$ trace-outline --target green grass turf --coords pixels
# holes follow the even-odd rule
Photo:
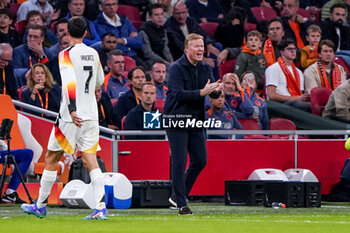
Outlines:
[[[45,219],[40,219],[32,215],[28,215],[22,212],[19,205],[0,205],[0,232],[4,233],[31,232],[55,233],[74,232],[170,232],[198,232],[202,233],[209,232],[234,232],[243,233],[257,232],[262,233],[267,232],[308,233],[312,232],[323,233],[329,233],[350,232],[350,203],[323,203],[322,208],[289,208],[276,210],[272,208],[262,207],[232,206],[226,206],[221,203],[190,203],[190,206],[194,213],[192,216],[178,216],[176,211],[168,209],[133,209],[121,210],[109,209],[109,220],[105,221],[86,221],[81,219],[92,212],[87,209],[71,209],[55,206],[48,206],[48,215]]]

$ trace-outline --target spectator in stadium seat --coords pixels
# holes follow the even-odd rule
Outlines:
[[[166,32],[164,28],[164,15],[163,17],[164,10],[161,4],[155,3],[157,4],[152,4],[149,8],[149,15],[150,21],[145,22],[139,29],[139,33],[140,33],[143,39],[142,48],[142,53],[149,70],[151,69],[152,64],[156,61],[161,61],[166,64],[168,69],[173,62],[173,58],[170,52],[168,45],[168,38]]]
[[[130,90],[120,96],[117,105],[114,107],[113,112],[114,115],[118,115],[121,120],[132,108],[133,108],[140,103],[140,99],[142,86],[146,81],[146,75],[145,70],[141,67],[136,67],[132,68],[128,73],[128,77],[130,84]]]
[[[83,0],[69,0],[68,3],[68,9],[69,11],[66,17],[68,19],[72,17],[76,17],[79,16],[83,17],[86,22],[88,26],[87,29],[87,35],[84,37],[83,42],[87,45],[92,45],[97,42],[101,41],[101,37],[100,36],[97,32],[94,22],[91,21],[85,17],[83,15],[85,8],[85,1]]]
[[[138,66],[146,67],[145,63],[137,55],[136,50],[141,49],[142,43],[142,36],[137,32],[135,28],[127,17],[122,15],[117,15],[118,4],[118,0],[104,0],[101,5],[102,11],[97,17],[95,24],[98,34],[102,37],[105,33],[110,32],[114,34],[117,38],[117,48],[123,51],[125,55],[133,58]]]
[[[347,7],[343,4],[334,4],[331,8],[330,13],[328,18],[324,20],[320,23],[320,26],[322,30],[322,40],[327,39],[332,40],[336,47],[336,51],[339,50],[350,50],[350,27],[348,26],[344,26],[343,24],[345,21],[346,11]]]
[[[330,8],[335,4],[345,4],[347,7],[347,12],[349,12],[350,5],[350,1],[348,0],[328,0],[323,6],[321,12],[321,20],[324,20],[328,18],[330,13]],[[326,0],[322,0],[324,1]]]
[[[261,129],[265,130],[269,130],[270,129],[269,124],[269,118],[267,109],[267,105],[264,99],[262,98],[256,93],[257,87],[256,75],[252,72],[248,71],[243,74],[242,75],[242,80],[241,85],[245,92],[247,94],[254,109],[254,113],[252,117],[250,117],[258,121]]]
[[[196,19],[198,23],[213,22],[221,22],[223,19],[223,11],[220,4],[215,0],[187,0],[186,2],[187,8],[188,6],[190,16]]]
[[[175,60],[180,58],[183,54],[184,48],[184,41],[186,36],[191,33],[196,33],[202,35],[204,38],[204,42],[206,47],[206,51],[211,54],[218,56],[220,52],[213,44],[214,42],[199,25],[194,18],[188,16],[188,10],[185,3],[180,1],[174,5],[173,10],[173,15],[167,21],[165,25],[165,30],[167,31],[169,42],[169,47],[173,56]],[[212,59],[204,57],[203,60],[209,64],[213,63]]]
[[[27,1],[22,3],[19,8],[17,12],[17,21],[25,20],[26,16],[29,11],[35,10],[40,12],[44,18],[45,25],[49,25],[51,21],[53,21],[57,19],[60,13],[59,11],[55,12],[53,11],[53,7],[51,6],[47,0],[29,0]]]
[[[279,48],[281,55],[277,62],[267,68],[265,73],[267,93],[269,100],[277,101],[293,107],[298,108],[305,111],[311,111],[310,104],[310,94],[303,94],[304,88],[304,77],[302,72],[297,68],[295,66],[293,61],[296,57],[296,53],[297,49],[296,44],[293,40],[289,39],[284,39],[279,44]]]
[[[56,35],[58,42],[49,48],[48,51],[47,55],[49,59],[50,60],[58,56],[58,53],[62,50],[61,47],[62,42],[60,43],[61,38],[65,35],[66,35],[66,31],[68,27],[68,20],[66,19],[59,19],[55,25],[55,29]]]
[[[237,118],[250,118],[252,117],[254,113],[254,109],[252,104],[249,98],[247,92],[246,94],[244,90],[240,84],[239,77],[234,73],[226,73],[223,77],[222,81],[223,85],[223,91],[225,94],[225,105],[227,108],[233,110]]]
[[[220,43],[222,44],[223,48],[236,48],[241,47],[244,41],[245,32],[244,28],[244,24],[246,19],[246,14],[243,8],[239,7],[233,7],[228,13],[225,17],[225,20],[218,25],[215,35],[215,40]]]
[[[12,99],[18,99],[17,88],[17,86],[15,78],[13,72],[13,68],[11,64],[13,52],[13,49],[10,44],[6,43],[0,43],[0,76],[1,74],[0,83],[0,94],[5,94],[10,95]]]
[[[350,95],[350,79],[348,79],[334,90],[330,96],[328,101],[322,114],[323,117],[329,118],[334,120],[338,120],[343,122],[350,123],[350,101],[349,103]]]
[[[277,60],[280,56],[280,53],[277,45],[283,38],[285,33],[284,31],[283,24],[281,20],[277,18],[275,18],[270,21],[268,25],[268,33],[267,35],[268,37],[263,46],[263,53],[265,57],[267,67],[268,67],[277,61]]]
[[[152,68],[149,74],[150,74],[151,79],[154,83],[156,88],[157,99],[165,99],[166,97],[167,88],[164,84],[165,79],[167,74],[167,70],[166,66],[163,62],[159,61],[157,61],[153,63]]]
[[[28,25],[27,43],[26,43],[15,48],[13,54],[13,62],[14,72],[18,79],[18,88],[26,84],[25,75],[28,71],[34,64],[39,63],[45,64],[49,61],[47,57],[47,48],[43,46],[44,37],[45,33],[45,28],[39,25],[34,24],[34,25]]]
[[[10,43],[13,48],[18,46],[22,44],[22,41],[20,36],[17,31],[13,30],[10,26],[11,26],[13,21],[12,18],[10,11],[7,9],[0,9],[0,43]]]
[[[21,204],[26,202],[22,200],[21,200],[16,191],[21,181],[19,176],[16,171],[13,171],[11,179],[9,184],[3,195],[2,199],[2,203],[15,204]],[[10,150],[10,154],[14,156],[20,171],[23,176],[25,175],[31,163],[33,156],[33,151],[29,149],[18,149],[14,150]],[[6,156],[8,152],[8,148],[6,142],[2,140],[0,140],[0,163],[4,163],[5,161],[5,156]]]
[[[102,87],[97,87],[95,90],[95,94],[98,108],[99,120],[99,125],[102,126],[115,130],[118,130],[121,124],[120,119],[119,122],[119,127],[115,126],[113,122],[113,107],[110,99],[107,94],[102,92]]]
[[[118,98],[122,95],[130,90],[130,89],[128,85],[129,82],[127,78],[123,76],[123,71],[125,70],[125,66],[124,53],[120,50],[112,50],[108,55],[108,59],[107,63],[109,67],[110,71],[110,73],[105,76],[105,79],[103,92],[106,92],[108,96],[112,99],[114,98]]]
[[[45,34],[44,38],[43,45],[44,46],[49,48],[50,47],[58,41],[54,32],[50,30],[52,29],[47,29],[44,24],[44,19],[42,15],[39,11],[33,10],[27,13],[26,22],[27,20],[27,27],[28,29],[29,25],[39,25],[44,27],[45,29]],[[27,30],[24,32],[23,39],[24,43],[28,42],[27,41],[27,35],[28,31]]]
[[[306,69],[304,73],[305,83],[305,92],[308,93],[315,87],[323,87],[328,88],[334,91],[341,83],[345,82],[346,78],[346,73],[343,67],[333,62],[335,51],[335,47],[334,43],[330,40],[322,40],[319,45],[318,50],[318,60],[313,64]]]
[[[248,32],[246,46],[244,46],[236,61],[235,68],[234,72],[241,78],[243,73],[248,70],[253,71],[257,78],[257,85],[258,90],[262,90],[264,87],[264,74],[266,67],[266,61],[264,56],[260,48],[262,44],[262,37],[261,33],[255,30],[251,30],[253,31]]]
[[[307,29],[307,33],[306,38],[309,43],[309,44],[302,48],[301,52],[300,63],[301,61],[301,66],[305,69],[317,61],[318,57],[318,45],[321,39],[321,29],[318,25],[312,24]]]
[[[129,111],[125,118],[125,130],[144,130],[144,112],[147,112],[156,111],[155,107],[154,109],[154,103],[156,99],[156,89],[154,84],[150,82],[145,82],[142,86],[140,98],[141,102],[136,106]],[[142,136],[136,135],[138,136],[127,136],[126,139],[143,139],[143,140],[147,139],[151,140],[160,139],[164,139],[164,136],[156,136],[150,135]]]
[[[54,81],[50,71],[44,64],[38,63],[33,65],[29,72],[28,79],[28,83],[27,86],[29,87],[22,92],[22,102],[30,104],[44,109],[49,110],[56,112],[59,111],[61,95],[61,89]],[[42,116],[44,114],[38,114]]]
[[[283,8],[281,20],[282,20],[283,25],[285,33],[285,38],[290,38],[296,42],[297,46],[297,48],[301,48],[300,49],[304,47],[306,43],[306,31],[307,27],[312,23],[307,21],[308,20],[300,15],[296,14],[299,8],[299,0],[283,0]]]
[[[211,127],[207,129],[214,130],[239,130],[243,129],[236,117],[236,115],[230,110],[225,106],[225,95],[223,91],[218,99],[214,99],[209,97],[209,100],[211,104],[211,107],[206,112],[205,117],[207,121],[210,118],[221,121],[221,127],[219,128]],[[208,138],[211,139],[231,139],[233,135],[209,135]],[[236,139],[240,139],[244,137],[244,135],[236,135],[235,137]]]
[[[108,55],[111,51],[116,49],[117,45],[117,39],[113,33],[107,33],[103,35],[101,44],[102,46],[101,50],[98,51],[98,52],[100,59],[101,64],[105,74],[107,74],[111,71],[110,70],[107,63],[108,63]]]

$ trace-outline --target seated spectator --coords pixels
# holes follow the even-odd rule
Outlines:
[[[45,64],[49,61],[46,55],[47,53],[47,48],[43,46],[44,37],[45,33],[45,28],[39,25],[33,24],[35,25],[29,25],[28,28],[27,41],[26,43],[15,48],[13,54],[13,62],[14,72],[17,77],[19,81],[19,87],[20,87],[26,84],[25,77],[24,79],[25,74],[34,64],[39,63]]]
[[[1,79],[0,77],[0,94],[5,94],[10,95],[12,99],[18,99],[17,88],[17,86],[15,78],[13,72],[13,68],[11,64],[12,59],[13,49],[10,44],[6,43],[0,43],[0,73],[2,77]]]
[[[270,129],[269,124],[269,118],[267,110],[267,105],[264,99],[259,96],[256,92],[257,88],[257,79],[254,73],[249,71],[248,71],[243,74],[242,75],[242,80],[241,85],[247,94],[254,109],[254,113],[252,118],[256,119],[259,123],[261,129],[265,130],[269,130]]]
[[[349,0],[322,0],[323,3],[321,11],[321,20],[324,20],[328,18],[330,13],[330,9],[333,5],[338,4],[346,4],[346,6],[350,5],[349,2]]]
[[[102,87],[97,87],[95,90],[95,94],[98,108],[99,120],[99,125],[102,126],[115,130],[117,130],[120,128],[113,124],[113,109],[111,101],[107,94],[102,92]],[[117,125],[121,126],[121,123],[119,119],[119,124]]]
[[[21,38],[17,31],[13,30],[10,26],[11,26],[13,21],[12,18],[10,11],[7,9],[0,9],[0,43],[10,43],[13,48],[18,46],[23,43],[22,42]]]
[[[72,17],[76,17],[80,16],[84,18],[88,27],[87,28],[87,33],[83,40],[83,42],[87,45],[92,45],[97,42],[101,41],[101,37],[100,36],[97,32],[94,23],[85,17],[83,15],[85,8],[85,1],[83,0],[69,0],[68,3],[68,9],[69,11],[66,17],[68,19]]]
[[[318,48],[318,57],[319,57],[318,61],[313,64],[306,69],[304,73],[305,83],[305,92],[308,93],[315,87],[323,87],[328,88],[334,91],[341,83],[345,82],[346,78],[346,73],[343,67],[333,62],[334,58],[335,45],[332,41],[328,40],[322,40]]]
[[[268,37],[265,42],[263,48],[263,53],[266,60],[266,63],[267,67],[275,63],[280,56],[280,53],[278,48],[278,44],[283,38],[285,33],[284,31],[283,24],[281,20],[277,18],[275,18],[270,21],[268,25],[268,33],[267,35]]]
[[[214,58],[219,55],[220,51],[214,46],[214,42],[199,25],[194,18],[188,16],[188,10],[185,3],[179,0],[173,7],[173,15],[167,21],[165,25],[169,41],[169,47],[173,56],[175,60],[179,59],[184,53],[184,42],[187,35],[191,33],[195,33],[199,34],[203,36],[206,49],[207,53],[212,55],[209,57],[204,57],[203,61],[209,64],[213,67],[215,66],[214,62]]]
[[[49,48],[50,47],[54,44],[57,43],[57,39],[56,36],[53,31],[50,30],[52,29],[47,29],[44,24],[44,19],[42,15],[39,11],[33,10],[31,11],[29,11],[26,18],[27,23],[27,27],[30,25],[40,25],[44,27],[45,29],[45,34],[43,44],[44,46]],[[27,37],[27,30],[26,30],[23,36],[23,42],[26,43]]]
[[[247,33],[247,41],[246,45],[238,57],[235,66],[235,73],[240,77],[245,71],[249,70],[255,73],[257,77],[258,90],[262,90],[264,86],[264,74],[266,67],[266,61],[264,56],[260,48],[262,44],[262,37],[260,32],[254,30]]]
[[[164,26],[163,6],[159,4],[152,4],[149,8],[149,13],[150,21],[145,22],[140,28],[139,31],[143,39],[142,48],[142,54],[145,61],[149,71],[152,65],[155,61],[161,61],[166,64],[168,69],[173,62],[173,58],[170,52],[168,45],[168,40],[166,32]]]
[[[312,23],[308,22],[307,19],[298,14],[297,13],[297,12],[299,8],[299,0],[283,0],[283,7],[281,21],[282,19],[284,29],[285,31],[285,38],[289,38],[295,41],[296,41],[297,48],[301,48],[300,49],[304,47],[306,43],[306,31],[307,27]]]
[[[157,61],[152,65],[152,68],[150,74],[151,79],[154,83],[156,88],[157,99],[165,99],[166,97],[167,88],[164,84],[165,79],[167,74],[167,70],[166,66],[163,62]]]
[[[40,12],[44,18],[45,25],[49,25],[51,21],[53,21],[57,19],[60,13],[59,11],[55,12],[53,11],[53,7],[51,6],[47,0],[26,0],[28,1],[22,3],[19,8],[17,12],[17,21],[25,20],[26,16],[29,11],[35,10]]]
[[[141,49],[142,43],[142,36],[137,32],[135,28],[126,16],[120,15],[117,14],[118,4],[118,0],[104,0],[101,6],[103,11],[98,15],[95,22],[95,26],[98,34],[102,37],[105,33],[110,32],[114,34],[117,38],[117,48],[123,51],[125,55],[133,58],[138,66],[146,66],[142,60],[137,55],[136,50]]]
[[[146,74],[143,68],[138,66],[133,68],[128,72],[128,77],[130,84],[131,89],[125,93],[121,95],[116,106],[115,106],[113,110],[113,114],[119,116],[120,120],[121,119],[133,108],[140,103],[141,90],[143,85],[146,81]]]
[[[300,62],[301,60],[301,66],[305,69],[317,61],[318,57],[318,52],[317,54],[318,48],[318,43],[320,42],[321,36],[321,28],[317,25],[312,25],[308,26],[307,32],[306,39],[309,43],[310,44],[302,48]]]
[[[110,70],[107,63],[108,63],[108,55],[111,51],[116,49],[117,45],[117,40],[116,36],[112,33],[107,33],[103,35],[103,38],[101,43],[102,47],[98,52],[100,60],[104,73],[107,74],[111,71]],[[124,57],[124,52],[123,55]]]
[[[49,48],[48,51],[47,55],[49,60],[54,59],[52,58],[58,57],[58,53],[62,50],[60,45],[60,41],[63,36],[66,35],[66,31],[68,27],[68,20],[66,19],[59,19],[55,25],[56,39],[57,37],[58,42]]]
[[[225,17],[225,21],[221,22],[216,31],[215,36],[215,40],[220,43],[222,44],[223,48],[237,48],[242,46],[244,41],[245,32],[244,27],[246,16],[243,8],[237,7],[233,7],[228,13]]]
[[[196,19],[198,23],[205,22],[221,22],[223,19],[223,11],[219,3],[215,0],[187,0],[186,2],[187,8],[188,6],[190,16]]]
[[[27,86],[29,87],[22,92],[22,102],[36,106],[48,110],[52,111],[57,112],[59,111],[61,95],[61,90],[59,86],[55,83],[49,70],[44,64],[36,63],[30,70],[28,80]],[[42,118],[45,114],[41,114]]]
[[[287,39],[280,41],[279,48],[281,55],[277,62],[267,68],[265,73],[266,81],[267,95],[269,99],[283,103],[300,109],[306,111],[311,111],[310,106],[310,94],[303,94],[304,88],[304,77],[301,71],[297,68],[295,66],[293,61],[296,57],[296,51],[297,49],[296,44],[293,40]]]
[[[19,204],[25,203],[25,201],[21,200],[16,191],[21,181],[19,176],[16,171],[13,171],[11,179],[9,184],[3,196],[1,201],[4,203]],[[18,149],[14,150],[10,150],[11,155],[14,156],[19,169],[23,177],[25,175],[31,163],[33,156],[33,151],[29,149]],[[0,163],[4,163],[5,162],[5,158],[8,152],[8,148],[6,143],[2,140],[0,140]]]
[[[254,113],[254,109],[252,104],[249,98],[247,93],[245,93],[243,88],[242,88],[240,84],[239,77],[234,73],[228,73],[223,76],[222,82],[223,84],[223,89],[225,96],[225,105],[227,108],[232,110],[236,114],[237,118],[248,118],[252,117]]]
[[[331,40],[335,45],[336,47],[336,51],[339,50],[350,50],[350,27],[344,25],[347,8],[344,4],[335,4],[331,6],[331,8],[330,13],[328,18],[319,23],[322,30],[322,40],[327,39]]]
[[[334,90],[330,96],[328,101],[322,114],[322,116],[328,118],[348,123],[349,125],[350,121],[350,101],[349,103],[350,95],[350,79],[348,79]]]
[[[214,127],[212,128],[207,128],[210,130],[239,130],[243,129],[236,117],[234,113],[225,106],[225,96],[224,92],[222,92],[219,98],[215,99],[209,97],[209,100],[211,104],[211,106],[207,112],[206,110],[205,117],[207,121],[210,118],[214,118],[216,122],[217,120],[221,121],[221,127],[219,128]],[[231,139],[233,135],[209,135],[208,138],[211,139]],[[240,139],[244,137],[244,135],[235,135],[235,139]]]
[[[147,82],[142,85],[140,98],[141,102],[136,106],[130,110],[127,114],[125,118],[125,130],[144,130],[144,112],[147,112],[156,111],[154,107],[154,103],[156,99],[156,89],[154,84],[150,82]],[[143,140],[147,139],[151,140],[152,139],[164,139],[164,136],[158,136],[148,135],[146,136],[127,136],[126,139],[143,139]]]
[[[110,73],[105,76],[104,87],[103,92],[107,93],[107,94],[111,99],[115,98],[119,98],[122,95],[130,90],[128,83],[129,83],[127,78],[123,76],[123,71],[125,70],[124,53],[120,50],[112,50],[108,55],[108,59],[107,63],[110,70]]]

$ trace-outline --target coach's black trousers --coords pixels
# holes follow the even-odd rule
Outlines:
[[[172,166],[172,182],[174,190],[176,197],[177,206],[180,208],[187,205],[186,198],[190,192],[198,176],[203,169],[207,163],[206,136],[204,129],[170,129],[166,131],[168,138],[170,146]],[[187,153],[189,154],[190,163],[186,171]]]

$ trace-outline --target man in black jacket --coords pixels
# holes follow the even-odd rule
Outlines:
[[[13,49],[10,44],[5,43],[1,43],[0,46],[0,94],[5,94],[10,95],[12,99],[18,99],[17,86],[15,78],[13,72],[13,68],[11,64],[10,64],[12,60]]]
[[[163,126],[166,130],[170,146],[172,163],[172,179],[174,191],[174,195],[169,200],[171,203],[179,208],[179,214],[193,214],[187,204],[186,198],[190,191],[198,176],[205,166],[207,162],[206,139],[205,130],[202,123],[204,122],[205,118],[204,100],[205,96],[221,88],[221,84],[217,82],[213,82],[214,78],[210,66],[202,61],[204,53],[204,41],[201,35],[192,33],[188,35],[185,40],[185,54],[172,65],[169,74],[168,90],[163,113]],[[190,162],[188,169],[185,171],[187,159],[187,153],[189,154]]]
[[[346,11],[346,6],[343,4],[334,4],[330,9],[330,13],[329,18],[328,18],[324,20],[320,23],[320,26],[322,30],[322,40],[327,39],[331,40],[335,45],[336,46],[336,50],[349,50],[350,48],[350,27],[346,26],[343,25],[344,21],[345,21]]]

